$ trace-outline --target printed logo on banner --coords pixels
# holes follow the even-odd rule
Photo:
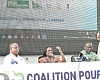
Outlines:
[[[24,76],[23,73],[20,72],[17,72],[17,73],[13,71],[5,71],[1,75],[4,76],[4,78],[7,78],[7,80],[12,79],[13,80],[17,79],[17,80],[24,80]],[[5,76],[6,75],[6,77]],[[8,79],[9,78],[9,79]],[[4,80],[5,80],[5,79]]]

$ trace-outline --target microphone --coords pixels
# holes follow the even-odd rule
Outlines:
[[[79,52],[78,55],[79,57],[83,56],[83,54]]]
[[[78,58],[78,62],[82,62],[83,54],[79,52],[78,55],[77,60]]]
[[[51,57],[54,58],[55,58],[53,53],[52,55],[51,53]]]

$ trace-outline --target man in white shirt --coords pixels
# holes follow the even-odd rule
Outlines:
[[[25,60],[21,57],[18,55],[19,51],[19,47],[17,43],[11,43],[10,46],[10,53],[5,57],[3,61],[3,65],[16,64],[26,64]]]

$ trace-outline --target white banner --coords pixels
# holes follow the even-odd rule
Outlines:
[[[44,63],[38,64],[34,64],[18,65],[13,65],[5,66],[1,65],[0,68],[0,80],[95,80],[93,79],[98,80],[100,80],[100,65],[98,65],[100,62],[70,62],[68,63],[52,63],[48,64]]]

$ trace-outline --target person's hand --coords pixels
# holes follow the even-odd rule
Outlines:
[[[38,63],[46,63],[46,60],[44,58],[40,58],[38,61]]]
[[[61,54],[62,52],[61,47],[57,46],[56,48]]]
[[[54,62],[63,62],[61,61],[59,56],[58,56],[54,58]]]
[[[57,45],[56,49],[60,50],[62,49],[58,46]]]
[[[62,47],[57,46],[56,49],[58,49],[58,50],[61,56],[62,55],[63,55],[61,48]]]

